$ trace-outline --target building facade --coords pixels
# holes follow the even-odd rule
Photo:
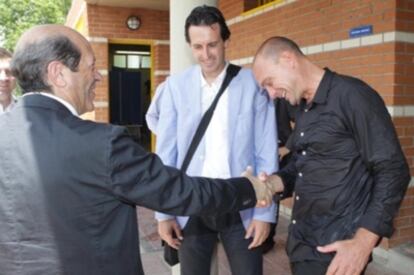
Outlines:
[[[414,2],[409,0],[348,0],[344,1],[330,0],[278,0],[274,1],[240,0],[214,0],[223,13],[232,33],[227,55],[228,59],[234,63],[245,66],[250,66],[257,48],[268,37],[277,35],[286,36],[297,42],[308,57],[322,67],[327,67],[342,74],[348,74],[362,79],[380,93],[386,103],[395,125],[412,173],[414,172]],[[96,112],[88,114],[88,118],[106,122],[111,121],[111,106],[116,90],[111,91],[109,78],[114,67],[114,47],[123,48],[119,45],[131,45],[132,52],[139,52],[141,48],[149,52],[150,60],[147,76],[150,92],[170,74],[170,52],[174,53],[182,49],[170,47],[170,43],[176,39],[184,39],[184,26],[173,26],[182,28],[181,37],[171,37],[169,18],[175,15],[170,13],[176,0],[142,1],[74,0],[66,24],[76,29],[86,36],[92,44],[97,57],[97,65],[104,78],[97,89]],[[414,241],[414,183],[410,185],[395,222],[395,234],[389,239],[383,240],[382,247],[389,248]],[[130,30],[126,25],[126,19],[132,15],[137,15],[142,23],[138,30]],[[284,211],[289,212],[291,202],[284,202]],[[149,6],[148,2],[159,4],[159,6]],[[141,109],[146,108],[141,98]]]

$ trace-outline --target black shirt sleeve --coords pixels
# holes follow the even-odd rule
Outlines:
[[[355,79],[354,82],[353,92],[346,95],[346,90],[342,99],[344,103],[340,105],[345,109],[343,111],[348,122],[363,160],[366,166],[373,178],[374,182],[371,192],[371,197],[365,213],[360,220],[359,225],[381,236],[390,237],[393,231],[393,219],[397,212],[410,180],[409,168],[404,156],[394,127],[390,116],[381,97],[372,89],[367,85]]]

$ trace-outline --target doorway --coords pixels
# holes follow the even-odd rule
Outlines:
[[[150,150],[150,132],[145,121],[145,114],[150,103],[151,79],[151,47],[148,45],[135,45],[109,44],[109,76],[110,114],[110,122],[114,124],[126,126],[134,140],[148,150]]]

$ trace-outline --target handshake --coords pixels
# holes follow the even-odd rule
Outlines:
[[[284,188],[282,181],[280,177],[276,175],[268,175],[262,172],[257,177],[253,176],[252,168],[249,166],[242,174],[241,176],[246,177],[251,183],[255,191],[256,195],[257,203],[256,207],[267,207],[271,205],[273,196],[278,192],[282,192]]]

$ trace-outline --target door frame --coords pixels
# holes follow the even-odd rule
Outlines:
[[[150,68],[150,96],[151,100],[154,94],[153,84],[155,80],[154,73],[154,46],[155,40],[149,39],[141,39],[121,38],[112,38],[108,39],[108,50],[109,52],[110,45],[114,44],[129,45],[140,45],[149,46],[150,50],[151,67]],[[150,141],[151,139],[150,145],[151,151],[155,152],[155,136],[151,131]],[[110,62],[108,62],[108,71],[110,70],[109,66]],[[112,58],[109,56],[108,54],[108,58]],[[145,116],[144,119],[145,121]]]

